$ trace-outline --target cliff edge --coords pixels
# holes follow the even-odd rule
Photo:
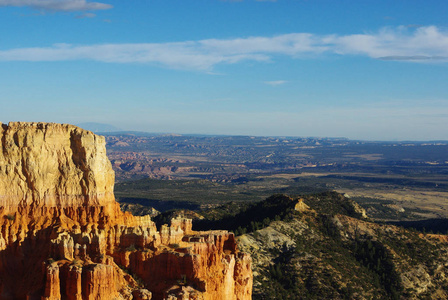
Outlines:
[[[251,259],[249,255],[239,252],[233,234],[226,231],[212,231],[196,232],[191,230],[191,220],[178,218],[158,229],[148,216],[137,217],[121,212],[113,194],[114,174],[106,153],[104,138],[72,125],[63,124],[11,122],[7,125],[0,123],[1,150],[0,155],[0,299],[236,299],[251,299],[252,285]]]

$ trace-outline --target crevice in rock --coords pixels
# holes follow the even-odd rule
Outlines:
[[[13,135],[13,140],[16,146],[19,147],[20,147],[19,138],[18,139],[18,134],[16,131]]]
[[[86,165],[87,161],[86,153],[85,149],[82,144],[81,139],[81,135],[76,132],[72,130],[70,133],[70,147],[72,151],[72,160],[76,167],[77,167],[82,171],[83,175],[80,182],[81,187],[82,191],[82,196],[86,197],[86,204],[89,200],[89,169]]]
[[[32,196],[33,202],[41,199],[36,199],[35,195],[37,191],[32,180],[30,172],[28,170],[26,161],[26,157],[23,157],[22,155],[21,165],[22,169],[22,173],[25,179],[25,181],[29,190],[30,190]]]
[[[2,124],[2,129],[3,129],[1,138],[2,146],[3,155],[6,156],[7,151],[6,146],[6,136],[8,128],[8,125],[6,124]]]

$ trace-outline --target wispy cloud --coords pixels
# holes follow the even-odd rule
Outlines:
[[[419,55],[421,56],[388,56],[380,57],[377,59],[386,60],[392,60],[397,61],[401,60],[406,61],[432,61],[430,60],[437,61],[448,61],[448,57],[444,56],[425,56]]]
[[[233,39],[213,39],[193,41],[166,43],[109,44],[95,45],[81,45],[59,44],[43,48],[19,48],[0,51],[0,61],[60,61],[89,60],[110,63],[139,63],[154,64],[172,68],[188,69],[210,71],[217,64],[233,64],[244,61],[271,61],[278,56],[289,56],[293,58],[307,58],[311,55],[333,54],[344,56],[364,56],[376,59],[418,62],[446,62],[448,55],[448,31],[440,29],[434,26],[421,27],[413,29],[402,26],[397,28],[387,28],[374,33],[370,33],[347,35],[317,35],[309,33],[297,33],[287,34],[270,37],[253,37]]]
[[[80,15],[78,15],[74,18],[80,19],[87,18],[92,18],[96,17],[96,14],[92,13],[84,13]]]
[[[278,80],[274,81],[265,81],[264,83],[268,85],[275,86],[283,85],[284,84],[288,82],[289,81],[281,80]]]
[[[34,9],[49,11],[62,11],[67,12],[86,11],[103,10],[110,9],[114,6],[111,5],[97,2],[88,2],[85,0],[0,0],[0,7],[4,7],[8,6],[15,7],[30,7]]]
[[[209,70],[215,65],[221,63],[236,63],[243,60],[251,60],[260,61],[269,59],[267,55],[242,51],[242,52],[229,53],[225,51],[221,53],[217,50],[210,49],[199,42],[182,42],[178,43],[148,44],[110,44],[87,46],[75,46],[68,44],[57,44],[47,48],[24,48],[0,51],[0,61],[59,61],[90,60],[111,63],[151,63],[173,68],[203,70]]]
[[[420,27],[412,30],[404,26],[392,29],[386,28],[381,30],[377,33],[371,34],[359,34],[343,36],[332,36],[323,38],[323,41],[331,45],[332,51],[339,54],[346,55],[350,54],[357,55],[366,55],[373,58],[396,57],[402,59],[408,57],[410,61],[415,61],[417,57],[421,57],[442,58],[448,56],[448,32],[440,29],[434,26]]]

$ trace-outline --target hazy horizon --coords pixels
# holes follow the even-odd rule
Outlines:
[[[156,131],[132,130],[128,130],[116,127],[110,124],[99,123],[93,122],[85,122],[87,123],[72,124],[87,130],[92,131],[96,133],[102,134],[106,134],[133,133],[138,133],[152,135],[169,135],[192,136],[207,136],[214,137],[212,136],[235,137],[256,137],[279,138],[283,138],[287,139],[292,138],[298,138],[321,139],[341,139],[353,141],[372,142],[415,142],[419,143],[432,142],[444,142],[448,143],[448,140],[372,140],[352,139],[342,136],[302,136],[268,135],[255,135],[233,134],[222,134],[186,132],[182,133],[176,132],[160,132]],[[117,130],[96,130],[92,129],[96,126],[114,127]]]

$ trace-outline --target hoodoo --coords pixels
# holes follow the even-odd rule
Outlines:
[[[63,124],[11,122],[7,125],[0,123],[1,148],[0,153],[0,299],[173,299],[251,299],[252,285],[251,259],[249,255],[239,252],[233,234],[225,231],[192,232],[191,220],[178,218],[158,229],[149,217],[135,217],[128,213],[121,212],[113,194],[114,174],[106,154],[104,138],[75,126]]]

